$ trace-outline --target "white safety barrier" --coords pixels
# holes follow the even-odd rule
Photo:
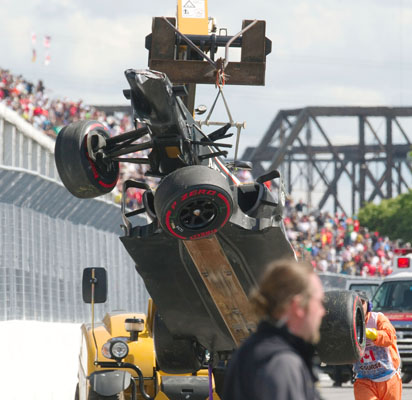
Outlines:
[[[82,303],[81,288],[82,268],[94,266],[107,268],[109,283],[108,303],[97,306],[97,315],[101,318],[106,311],[120,309],[136,312],[146,311],[148,295],[142,281],[135,270],[134,264],[119,240],[121,219],[120,208],[111,201],[110,197],[84,200],[75,198],[63,186],[58,176],[54,161],[54,140],[34,128],[17,114],[0,103],[0,223],[2,228],[0,234],[0,320],[23,319],[30,320],[88,322],[90,307]]]

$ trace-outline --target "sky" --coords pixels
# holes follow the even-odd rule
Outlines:
[[[258,144],[265,131],[279,110],[314,105],[369,105],[402,106],[409,105],[412,93],[412,0],[344,0],[296,0],[282,1],[208,0],[209,16],[216,18],[219,28],[227,28],[230,36],[240,31],[243,19],[266,19],[266,35],[272,42],[272,53],[267,56],[266,86],[225,86],[224,91],[235,122],[246,122],[246,128],[242,134],[242,148]],[[128,87],[123,72],[128,68],[142,69],[147,67],[148,53],[144,46],[145,36],[151,32],[152,16],[175,16],[177,0],[161,0],[144,2],[119,0],[115,2],[106,0],[2,0],[2,10],[0,14],[0,66],[35,82],[42,79],[51,96],[76,100],[82,99],[86,104],[128,104],[121,91]],[[216,95],[214,85],[198,85],[196,103],[210,107]],[[50,65],[44,66],[45,51],[42,40],[45,35],[51,36]],[[31,36],[34,31],[36,38],[37,61],[31,63],[32,47]],[[347,141],[346,129],[336,127],[336,135]],[[214,117],[220,120],[227,120],[221,106]]]

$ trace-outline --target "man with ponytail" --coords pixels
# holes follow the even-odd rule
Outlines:
[[[231,359],[225,379],[224,400],[316,400],[320,398],[315,386],[316,379],[312,369],[312,357],[314,353],[314,346],[320,339],[320,326],[325,310],[323,306],[323,290],[321,282],[310,264],[297,262],[289,258],[269,265],[256,288],[251,293],[250,300],[260,318],[257,330],[240,346]]]

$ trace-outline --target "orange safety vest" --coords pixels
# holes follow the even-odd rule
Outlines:
[[[353,368],[356,379],[369,379],[376,382],[380,382],[389,380],[394,375],[399,372],[399,354],[396,341],[391,343],[390,346],[379,346],[373,341],[367,339],[364,356],[359,361],[355,363]],[[386,319],[382,313],[371,312],[368,320],[366,324],[366,328],[373,328],[379,330],[378,325],[378,319],[382,317]],[[395,361],[392,356],[395,349],[398,360]],[[391,353],[391,347],[394,348]]]

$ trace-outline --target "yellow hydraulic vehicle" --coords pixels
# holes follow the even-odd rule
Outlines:
[[[94,304],[106,302],[107,293],[107,275],[104,268],[85,268],[83,276],[83,300],[87,303],[91,303],[92,311],[92,321],[81,325],[82,340],[79,356],[78,383],[76,389],[75,400],[155,400],[179,399],[196,400],[205,400],[212,395],[214,399],[220,400],[215,391],[213,378],[208,372],[207,367],[192,374],[168,374],[160,370],[156,362],[153,334],[153,324],[155,316],[155,307],[153,301],[149,299],[147,315],[140,313],[108,312],[100,323],[94,324]]]

